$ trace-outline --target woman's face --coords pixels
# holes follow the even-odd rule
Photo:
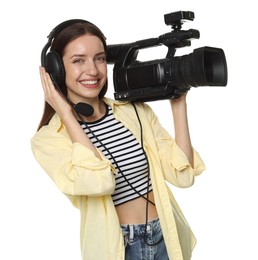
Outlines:
[[[66,81],[68,96],[74,103],[82,102],[86,102],[91,103],[98,100],[98,96],[100,92],[107,80],[107,70],[106,57],[104,47],[100,39],[96,36],[88,34],[85,34],[72,41],[65,47],[64,52],[63,60],[65,68],[66,74]]]

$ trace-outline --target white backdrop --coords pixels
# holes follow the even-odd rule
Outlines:
[[[135,1],[104,0],[94,1],[79,0],[69,1],[17,1],[3,2],[0,7],[1,31],[1,57],[0,61],[1,71],[1,151],[1,179],[0,198],[1,202],[0,229],[1,248],[0,259],[11,260],[17,259],[36,260],[75,260],[80,259],[79,238],[79,213],[56,187],[35,161],[30,148],[30,139],[36,130],[43,110],[43,98],[38,71],[41,50],[47,41],[47,35],[58,24],[68,19],[78,18],[88,20],[99,26],[105,34],[109,43],[124,43],[158,36],[171,30],[164,23],[163,14],[181,10],[187,10],[195,12],[195,20],[184,25],[185,29],[191,28],[200,30],[201,39],[192,41],[192,46],[184,48],[175,54],[191,53],[196,48],[204,46],[222,47],[226,53],[229,77],[228,84],[225,88],[209,87],[191,88],[188,97],[189,119],[193,145],[199,152],[205,161],[207,169],[196,181],[193,187],[186,189],[171,188],[197,237],[198,242],[193,254],[193,260],[229,260],[258,259],[257,242],[258,225],[257,200],[257,145],[257,99],[258,95],[257,86],[257,24],[254,1],[248,0],[241,2],[192,0],[171,1],[167,0],[153,1],[149,0]],[[167,100],[150,103],[166,128],[173,134],[172,121]],[[109,96],[113,98],[112,75],[112,67],[109,66]],[[157,51],[157,47],[149,50],[148,57],[157,58],[163,50]]]

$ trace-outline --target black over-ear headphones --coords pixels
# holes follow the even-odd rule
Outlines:
[[[80,19],[72,19],[63,22],[56,26],[50,33],[47,37],[48,41],[42,50],[41,55],[41,64],[49,74],[53,83],[56,88],[73,108],[74,108],[76,112],[87,117],[92,115],[94,112],[93,107],[85,103],[79,103],[75,105],[61,91],[60,86],[65,86],[65,70],[62,58],[57,52],[53,51],[47,51],[51,46],[53,39],[57,37],[60,32],[67,27],[73,24],[78,23],[86,23],[94,25],[88,21]]]

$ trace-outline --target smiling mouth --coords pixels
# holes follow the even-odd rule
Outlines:
[[[86,87],[93,88],[97,86],[98,81],[96,80],[87,80],[79,82],[84,86]]]

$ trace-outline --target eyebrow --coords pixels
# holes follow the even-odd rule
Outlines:
[[[69,59],[72,59],[76,57],[85,57],[87,55],[81,54],[76,54],[72,55]]]
[[[72,59],[76,57],[76,58],[81,57],[85,57],[88,55],[82,54],[76,54],[72,55],[69,59]],[[103,55],[104,54],[105,56],[105,52],[103,51],[104,52],[100,52],[95,55],[96,56]]]

